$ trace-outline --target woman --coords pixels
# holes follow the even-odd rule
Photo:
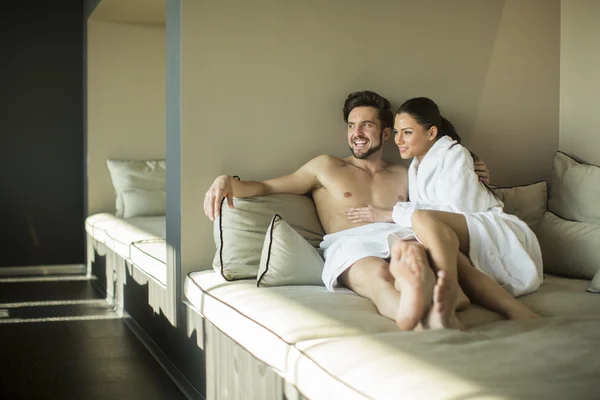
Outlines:
[[[349,219],[356,221],[374,219],[378,221],[393,221],[403,226],[412,228],[429,253],[439,281],[434,294],[433,309],[440,317],[444,327],[460,327],[453,306],[459,291],[459,284],[471,300],[514,319],[532,318],[536,315],[513,298],[535,291],[542,282],[542,258],[537,238],[525,223],[514,216],[503,213],[503,206],[490,189],[481,184],[474,172],[472,154],[460,144],[460,138],[451,123],[441,116],[438,106],[428,98],[416,98],[405,101],[395,116],[395,141],[403,159],[413,158],[409,171],[409,202],[400,202],[391,210],[382,210],[369,207],[352,210]]]

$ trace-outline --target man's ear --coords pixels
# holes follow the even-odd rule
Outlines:
[[[386,141],[391,135],[391,128],[387,127],[389,128],[384,128],[383,131],[382,135],[383,141]]]
[[[436,126],[432,126],[429,131],[428,138],[429,141],[433,141],[436,140],[438,133],[438,129]]]

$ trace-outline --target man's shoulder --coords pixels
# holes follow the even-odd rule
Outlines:
[[[327,154],[322,154],[312,159],[309,163],[323,167],[331,167],[342,166],[347,165],[347,162],[343,159]]]

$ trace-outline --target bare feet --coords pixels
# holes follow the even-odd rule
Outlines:
[[[409,244],[398,240],[392,247],[390,265],[390,271],[395,279],[395,285],[401,294],[395,320],[398,326],[402,330],[413,330],[421,320],[429,307],[431,303],[433,287],[433,273],[429,265],[424,249],[419,244]]]
[[[446,277],[446,272],[442,270],[438,272],[438,279],[433,292],[433,304],[429,312],[423,322],[424,327],[430,329],[441,329],[445,328],[454,329],[463,329],[463,326],[458,319],[456,315],[456,310],[459,287],[457,282],[452,282]]]

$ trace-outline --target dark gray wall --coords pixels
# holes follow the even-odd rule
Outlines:
[[[43,0],[7,2],[0,12],[0,43],[2,54],[0,58],[0,233],[0,266],[71,264],[84,262],[84,196],[83,109],[83,0],[63,0],[57,3]]]
[[[85,19],[89,18],[92,13],[101,0],[83,0],[84,16]]]

